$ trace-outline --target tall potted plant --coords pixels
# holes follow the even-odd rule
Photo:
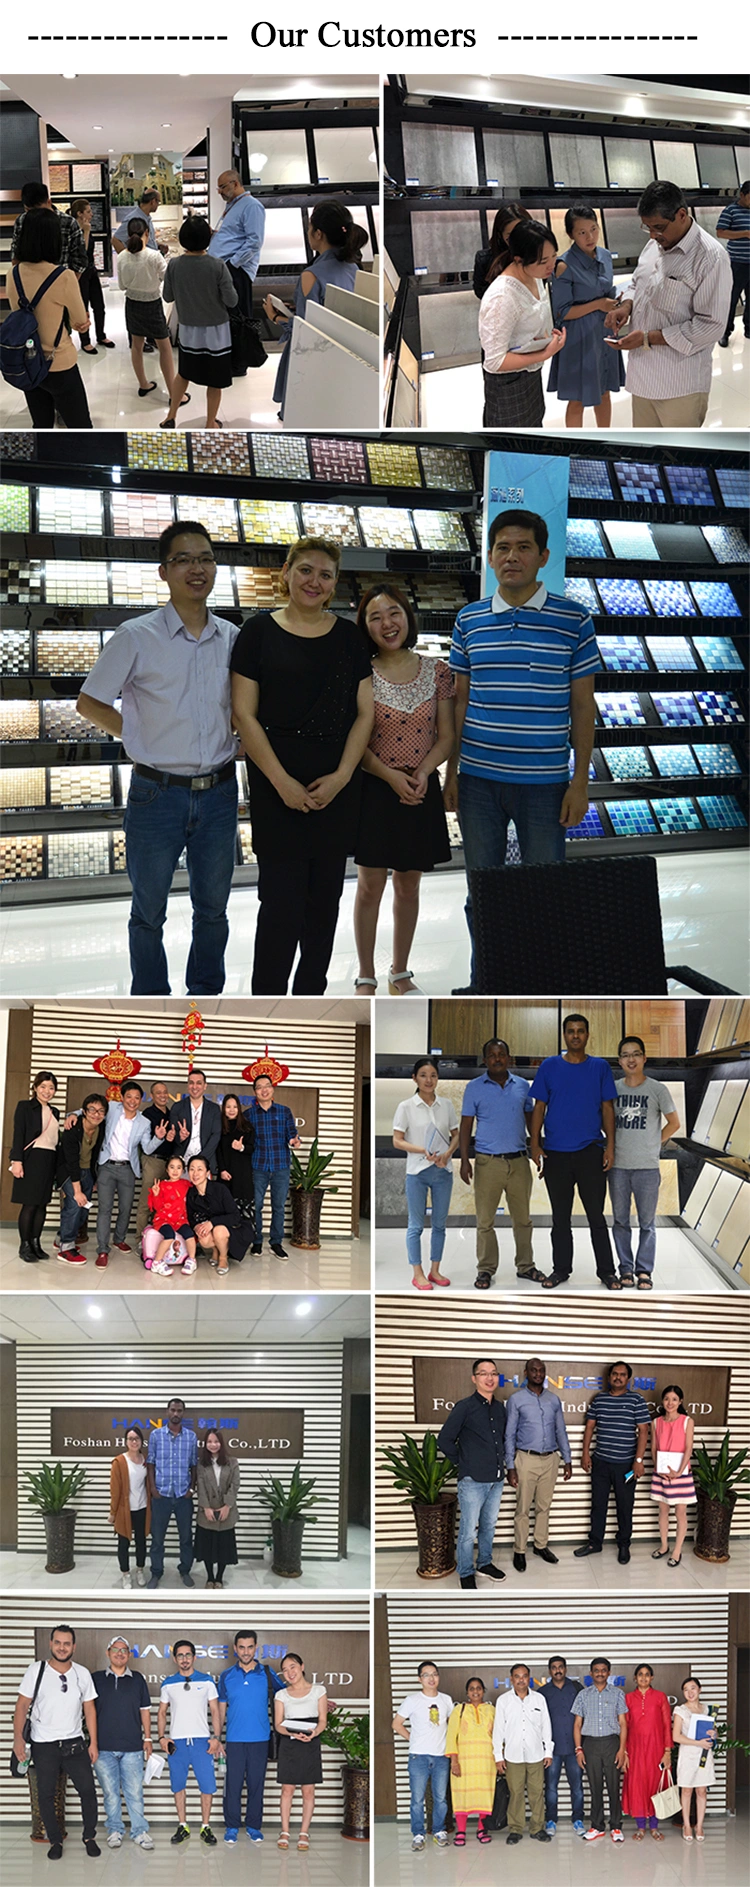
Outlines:
[[[309,1250],[321,1249],[320,1222],[323,1200],[326,1192],[337,1193],[338,1187],[329,1183],[322,1185],[321,1181],[334,1157],[334,1153],[320,1154],[317,1136],[311,1145],[305,1165],[292,1151],[290,1181],[292,1216],[292,1243],[299,1248]],[[329,1181],[334,1175],[328,1174]]]
[[[750,1451],[744,1448],[729,1456],[730,1436],[726,1430],[717,1455],[712,1460],[704,1442],[694,1451],[691,1464],[695,1483],[698,1512],[694,1552],[697,1557],[715,1563],[725,1563],[730,1559],[729,1540],[733,1512],[737,1500],[750,1498],[742,1485],[750,1481],[750,1469],[745,1465]]]
[[[385,1448],[381,1451],[397,1488],[404,1490],[404,1503],[411,1505],[415,1520],[419,1552],[417,1576],[432,1579],[443,1578],[455,1570],[455,1527],[457,1496],[455,1488],[448,1488],[447,1483],[456,1473],[454,1465],[447,1458],[439,1458],[435,1434],[428,1430],[419,1446],[413,1437],[402,1432],[400,1448]]]
[[[305,1524],[315,1524],[318,1517],[309,1510],[328,1498],[311,1492],[315,1486],[315,1478],[303,1480],[298,1462],[287,1487],[278,1477],[269,1476],[258,1488],[257,1498],[268,1510],[271,1521],[273,1545],[272,1571],[282,1577],[296,1578],[301,1576],[302,1543]]]
[[[86,1475],[83,1467],[76,1465],[67,1473],[58,1461],[53,1468],[45,1462],[37,1472],[25,1471],[24,1478],[31,1489],[26,1498],[41,1511],[45,1531],[47,1551],[46,1573],[63,1573],[74,1569],[74,1537],[77,1512],[69,1505],[85,1485]]]
[[[344,1791],[344,1821],[340,1832],[346,1840],[369,1841],[369,1779],[370,1757],[370,1721],[367,1715],[359,1716],[336,1705],[328,1713],[327,1725],[321,1739],[323,1743],[340,1751],[343,1755],[342,1775]]]

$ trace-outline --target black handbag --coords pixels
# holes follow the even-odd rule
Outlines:
[[[231,363],[233,374],[243,375],[248,369],[257,369],[265,363],[267,356],[255,320],[234,308],[230,313]]]
[[[497,1774],[492,1812],[485,1825],[492,1830],[504,1829],[507,1825],[507,1815],[509,1800],[509,1787],[505,1775]]]
[[[268,1762],[276,1762],[278,1757],[279,1741],[278,1732],[275,1725],[274,1702],[276,1691],[273,1684],[269,1666],[264,1667],[267,1682],[270,1729],[268,1744]]]

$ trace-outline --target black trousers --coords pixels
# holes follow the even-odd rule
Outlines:
[[[96,1792],[88,1749],[82,1737],[54,1742],[31,1742],[32,1758],[36,1773],[40,1813],[50,1844],[62,1843],[63,1835],[55,1805],[55,1795],[60,1770],[67,1774],[80,1798],[83,1824],[83,1841],[93,1839],[96,1833],[98,1812]]]
[[[746,336],[750,336],[750,259],[736,261],[730,257],[732,270],[732,294],[724,338],[728,338],[732,331],[739,301],[744,294],[744,331]],[[747,246],[750,250],[750,241]]]
[[[139,1568],[145,1567],[146,1559],[146,1508],[131,1511],[131,1520],[133,1531],[133,1541],[135,1550],[136,1564]],[[126,1536],[117,1535],[117,1543],[118,1563],[121,1571],[126,1574],[129,1570],[129,1561],[130,1539]]]
[[[543,1173],[552,1210],[552,1249],[554,1274],[564,1278],[570,1277],[573,1267],[573,1237],[571,1221],[574,1191],[576,1186],[587,1218],[599,1279],[614,1275],[615,1268],[608,1229],[605,1222],[606,1178],[602,1162],[603,1146],[596,1142],[572,1153],[545,1149]]]
[[[256,930],[252,986],[253,994],[286,994],[297,946],[301,953],[293,984],[294,994],[319,994],[325,992],[347,859],[336,856],[306,860],[259,859],[258,892],[260,904]]]
[[[31,416],[34,429],[52,429],[57,414],[68,430],[93,429],[85,388],[79,369],[77,365],[58,372],[50,372],[41,386],[25,393],[26,402]]]
[[[631,1543],[633,1512],[636,1484],[635,1475],[626,1483],[626,1476],[632,1471],[632,1463],[618,1463],[602,1460],[596,1452],[592,1456],[592,1499],[589,1538],[591,1543],[601,1547],[604,1537],[610,1493],[614,1492],[618,1523],[617,1542],[619,1548],[627,1548]]]
[[[98,272],[92,263],[79,279],[79,286],[85,308],[93,312],[97,342],[101,341],[105,334],[105,309],[102,289]],[[91,342],[90,330],[89,335],[81,337],[85,341]]]
[[[605,1737],[582,1736],[590,1794],[591,1827],[604,1832],[604,1784],[607,1789],[611,1829],[620,1828],[622,1821],[620,1801],[620,1773],[614,1761],[619,1747],[619,1737],[613,1734]]]

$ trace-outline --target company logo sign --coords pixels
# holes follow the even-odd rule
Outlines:
[[[728,1368],[696,1365],[640,1363],[629,1359],[633,1372],[630,1387],[641,1395],[654,1415],[664,1386],[677,1380],[683,1388],[685,1408],[699,1426],[721,1426],[726,1424],[731,1373]],[[414,1420],[421,1425],[440,1426],[456,1402],[472,1393],[471,1358],[418,1356],[413,1359]],[[605,1387],[606,1363],[602,1361],[546,1360],[547,1368],[546,1386],[560,1397],[567,1425],[585,1424],[593,1395]],[[525,1382],[525,1359],[513,1359],[497,1354],[494,1359],[500,1375],[496,1398],[505,1402]]]
[[[133,1619],[130,1605],[113,1614],[105,1627],[77,1629],[75,1615],[72,1620],[77,1632],[74,1659],[91,1671],[109,1668],[107,1645],[115,1633],[122,1630],[130,1645],[130,1665],[144,1676],[153,1700],[157,1700],[164,1680],[176,1671],[171,1647],[180,1636],[190,1639],[196,1646],[196,1668],[211,1675],[215,1680],[236,1661],[233,1641],[235,1630],[253,1629],[252,1617],[242,1617],[249,1610],[244,1603],[230,1629],[215,1628],[203,1633],[192,1623],[186,1625],[178,1613],[157,1625],[142,1613]],[[255,1657],[278,1672],[285,1653],[291,1649],[303,1656],[307,1678],[325,1685],[331,1700],[364,1699],[369,1694],[369,1656],[367,1627],[357,1630],[309,1631],[296,1625],[290,1634],[285,1627],[260,1633]],[[49,1655],[49,1630],[38,1627],[35,1632],[35,1656]]]
[[[304,1408],[226,1408],[219,1405],[192,1412],[185,1419],[184,1428],[194,1430],[199,1448],[209,1428],[216,1428],[223,1438],[230,1457],[239,1459],[278,1458],[296,1460],[304,1458]],[[116,1406],[105,1407],[53,1407],[50,1412],[51,1452],[56,1457],[75,1456],[80,1459],[110,1456],[124,1450],[126,1430],[132,1425],[139,1426],[147,1442],[151,1432],[166,1425],[165,1410]]]

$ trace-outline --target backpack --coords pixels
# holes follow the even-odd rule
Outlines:
[[[50,370],[53,355],[48,359],[43,352],[36,316],[34,310],[45,293],[64,271],[62,265],[54,269],[29,302],[23,292],[17,264],[13,269],[13,278],[19,300],[18,309],[7,316],[0,330],[0,373],[9,384],[24,393],[34,390],[44,382]],[[64,313],[53,346],[53,354],[60,341],[65,323]]]

